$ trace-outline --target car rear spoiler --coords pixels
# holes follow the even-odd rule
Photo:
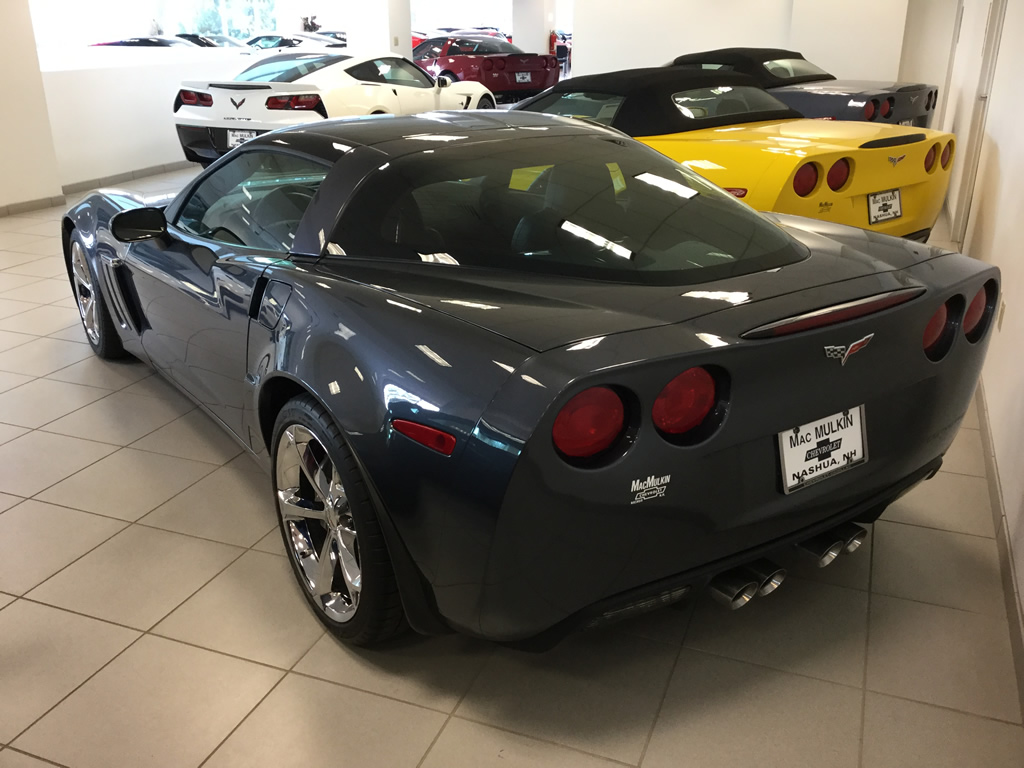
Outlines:
[[[211,89],[241,91],[248,91],[267,90],[279,93],[286,92],[293,92],[297,94],[305,94],[318,91],[318,87],[310,83],[274,82],[258,82],[224,81],[217,82],[203,81],[188,81],[181,84],[181,89],[205,91]]]

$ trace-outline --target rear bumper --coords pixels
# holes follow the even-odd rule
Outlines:
[[[230,151],[227,145],[227,129],[215,127],[205,127],[177,124],[176,131],[186,159],[193,162],[208,164]],[[257,135],[268,132],[264,130],[255,130]]]

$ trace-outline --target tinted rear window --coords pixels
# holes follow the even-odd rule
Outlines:
[[[528,111],[541,112],[569,117],[586,118],[607,125],[611,125],[625,99],[625,96],[592,92],[551,92],[522,108]]]
[[[263,60],[251,66],[235,77],[235,81],[266,82],[293,82],[307,75],[338,62],[352,58],[346,55],[306,54],[304,55],[295,55],[277,56]]]
[[[449,54],[454,55],[452,48],[457,47],[460,54],[500,54],[523,53],[522,49],[506,41],[495,38],[460,38],[454,41],[452,46],[449,50]]]
[[[773,75],[781,79],[796,78],[805,78],[811,76],[831,77],[826,71],[803,59],[776,59],[763,62],[764,68]]]
[[[672,99],[676,107],[685,118],[696,120],[736,116],[752,113],[761,113],[779,111],[788,111],[788,106],[759,88],[747,86],[719,86],[689,90],[673,94]],[[734,122],[742,122],[741,118]]]
[[[617,282],[665,284],[685,284],[781,266],[802,259],[806,251],[779,228],[736,199],[682,166],[633,141],[601,136],[541,137],[459,145],[449,134],[426,151],[394,160],[365,181],[343,214],[328,251],[354,257],[396,259],[454,267],[458,265],[573,276]]]

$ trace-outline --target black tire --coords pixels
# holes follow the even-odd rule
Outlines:
[[[103,359],[120,359],[128,356],[121,339],[108,310],[96,270],[83,241],[77,230],[73,230],[70,235],[67,268],[69,278],[87,340],[96,355]],[[94,316],[92,332],[87,318],[86,295],[90,296],[93,302],[92,311]],[[89,279],[87,287],[82,274],[76,274],[76,265],[87,272]]]
[[[347,643],[360,646],[376,645],[399,635],[408,629],[391,561],[374,506],[358,466],[341,432],[325,409],[312,396],[299,396],[289,401],[279,413],[275,423],[272,446],[272,480],[280,527],[287,556],[307,602],[322,624],[335,636]],[[286,430],[296,431],[295,427],[306,428],[319,442],[318,452],[321,448],[327,453],[323,460],[318,458],[318,466],[324,468],[328,458],[343,486],[344,500],[338,504],[349,513],[357,544],[356,555],[360,573],[360,589],[354,613],[343,621],[336,620],[314,592],[296,552],[295,531],[286,519],[280,486],[281,471],[291,459],[280,454],[290,446]],[[348,589],[343,576],[333,568],[332,583],[341,582],[341,589]],[[311,486],[306,475],[296,483]],[[326,524],[319,533],[326,538]],[[322,541],[315,548],[322,550]]]
[[[476,109],[495,109],[496,107],[493,99],[489,95],[485,95],[480,98]]]
[[[452,72],[445,70],[440,73],[439,76],[447,76],[452,83],[456,83],[460,81],[460,78]]]

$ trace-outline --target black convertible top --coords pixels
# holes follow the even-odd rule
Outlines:
[[[728,66],[733,71],[745,74],[754,78],[763,89],[812,81],[835,80],[833,75],[811,75],[783,78],[776,75],[763,66],[764,62],[779,59],[796,59],[807,60],[801,53],[784,49],[768,48],[726,48],[689,54],[677,57],[669,66],[676,67],[699,66],[705,64],[715,64]]]
[[[620,95],[626,98],[612,123],[613,127],[633,137],[662,135],[733,124],[740,122],[735,114],[708,118],[697,121],[684,117],[673,103],[672,96],[683,91],[708,87],[735,86],[760,87],[755,79],[739,73],[713,70],[655,67],[575,77],[561,81],[548,91],[521,105],[525,109],[550,93],[583,92]],[[746,113],[742,114],[742,122],[800,118],[804,115],[780,104],[779,110]]]

